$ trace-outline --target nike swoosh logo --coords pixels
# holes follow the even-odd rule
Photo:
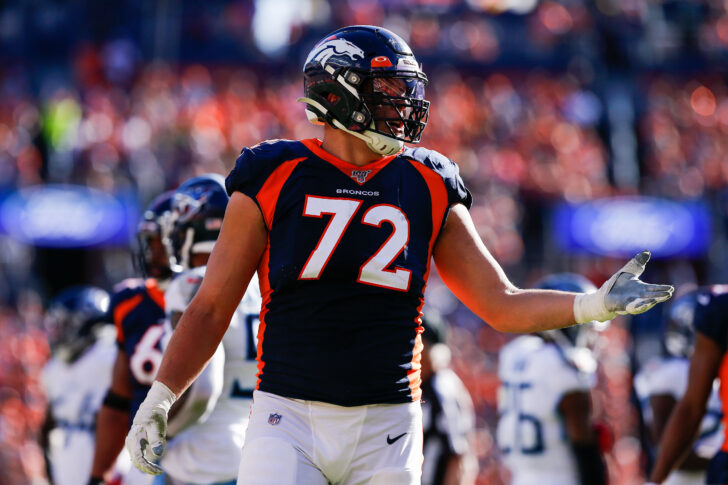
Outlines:
[[[387,436],[387,444],[390,445],[392,444],[407,434],[408,433],[403,433],[393,438],[389,438],[391,437],[388,435]]]

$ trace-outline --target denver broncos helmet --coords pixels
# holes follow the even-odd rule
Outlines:
[[[369,148],[378,154],[389,155],[397,153],[403,146],[403,142],[418,143],[428,120],[429,102],[423,98],[427,80],[407,43],[394,33],[381,27],[359,25],[346,27],[331,33],[318,42],[310,52],[304,64],[304,96],[297,100],[306,103],[306,112],[309,120],[315,124],[328,124],[364,140]]]
[[[44,321],[44,325],[53,353],[64,361],[71,362],[75,361],[96,339],[95,331],[96,327],[110,321],[107,316],[110,298],[109,294],[103,289],[92,286],[73,286],[64,290],[52,299],[48,306]]]
[[[159,251],[167,252],[162,245],[171,209],[171,202],[174,191],[167,191],[154,198],[145,209],[137,228],[137,241],[138,247],[136,253],[137,262],[144,276],[162,279],[169,279],[173,273],[169,263],[169,255],[165,254],[160,257]],[[155,249],[155,244],[160,244],[160,249]]]
[[[697,304],[698,289],[694,289],[681,295],[672,302],[667,312],[664,328],[663,343],[664,349],[667,354],[673,357],[684,358],[689,358],[693,352],[695,338],[694,321],[695,308]]]
[[[171,203],[171,225],[167,240],[173,268],[178,269],[189,269],[190,256],[195,253],[210,253],[218,237],[229,198],[225,188],[224,178],[217,174],[208,174],[188,179],[174,192]]]
[[[597,291],[596,286],[586,278],[578,274],[565,272],[567,273],[557,273],[546,276],[536,283],[535,288],[581,293],[589,293]],[[602,323],[592,322],[588,324],[576,325],[555,330],[540,332],[544,336],[549,337],[558,344],[576,347],[587,347],[589,344],[589,334],[591,330],[603,330],[608,323]]]

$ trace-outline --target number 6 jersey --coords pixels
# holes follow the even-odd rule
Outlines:
[[[459,202],[469,207],[472,200],[453,162],[432,150],[406,148],[396,155],[384,157],[362,167],[347,163],[324,151],[318,139],[298,141],[271,141],[243,150],[226,181],[228,193],[239,191],[252,198],[259,207],[268,231],[268,244],[258,269],[263,300],[258,345],[258,389],[287,397],[320,401],[346,406],[408,402],[421,399],[419,364],[421,348],[419,319],[433,248],[450,206]]]
[[[155,377],[162,358],[164,338],[168,338],[165,328],[164,294],[154,279],[127,279],[117,285],[111,299],[109,312],[117,330],[117,345],[128,357],[132,383],[132,394],[130,416],[130,421],[145,397]]]

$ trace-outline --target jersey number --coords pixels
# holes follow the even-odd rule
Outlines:
[[[134,377],[140,384],[149,385],[153,383],[162,360],[163,354],[161,350],[157,347],[165,333],[163,325],[159,324],[150,326],[144,334],[135,348],[133,354],[130,359],[130,369]]]
[[[522,412],[521,405],[522,393],[529,389],[532,384],[523,382],[517,383],[513,383],[503,382],[503,386],[508,394],[507,398],[509,401],[505,414],[516,413],[516,422],[515,426],[512,447],[501,443],[501,451],[505,454],[512,452],[512,448],[516,448],[520,453],[530,455],[543,453],[544,449],[542,425],[539,419],[532,415]],[[524,443],[524,436],[533,437],[528,444]]]
[[[409,238],[409,222],[400,208],[390,205],[380,204],[369,208],[362,217],[362,223],[379,228],[383,222],[388,222],[393,228],[393,232],[380,248],[360,267],[357,281],[361,283],[403,291],[408,289],[412,271],[399,267],[392,270],[386,269],[399,255],[407,245]],[[343,235],[363,201],[350,199],[306,196],[303,216],[322,218],[324,214],[332,215],[315,249],[309,257],[301,272],[299,279],[318,279],[339,243]]]

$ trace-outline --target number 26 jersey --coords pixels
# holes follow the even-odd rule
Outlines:
[[[345,406],[408,402],[420,399],[420,355],[422,347],[419,320],[433,248],[450,206],[459,202],[470,207],[472,197],[461,181],[456,164],[432,150],[409,148],[361,167],[345,162],[323,150],[318,139],[297,141],[275,140],[243,150],[225,183],[230,194],[238,190],[256,201],[268,230],[268,244],[258,269],[263,300],[258,338],[258,389],[292,398],[321,401]]]

